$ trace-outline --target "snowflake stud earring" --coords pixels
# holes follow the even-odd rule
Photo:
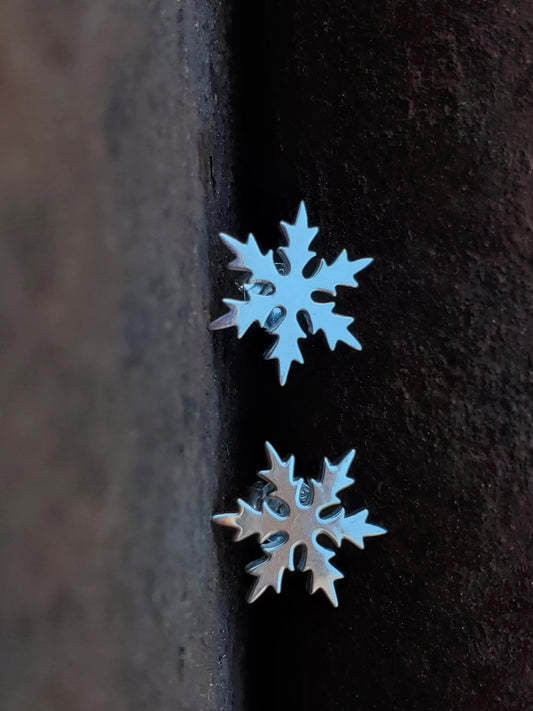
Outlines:
[[[355,349],[361,350],[361,345],[348,329],[354,319],[333,312],[334,302],[320,303],[313,300],[312,294],[319,291],[335,297],[337,286],[357,287],[356,274],[372,262],[371,258],[349,260],[344,249],[330,266],[322,259],[312,276],[304,277],[304,270],[316,253],[310,250],[309,246],[318,232],[317,228],[308,226],[306,208],[302,201],[294,225],[282,222],[281,226],[286,236],[287,245],[279,248],[280,260],[276,261],[271,250],[265,254],[261,252],[253,235],[249,235],[247,242],[242,243],[230,236],[221,233],[221,238],[235,256],[228,268],[248,273],[244,286],[244,300],[224,299],[230,310],[210,325],[211,331],[236,326],[239,339],[255,321],[276,337],[276,341],[265,354],[266,359],[278,359],[280,384],[285,385],[292,362],[303,363],[303,358],[297,340],[307,337],[297,320],[298,313],[303,313],[309,333],[315,334],[321,329],[332,351],[340,341]]]
[[[280,593],[284,571],[297,569],[311,573],[308,589],[311,594],[321,588],[332,604],[338,606],[335,581],[344,577],[329,561],[336,553],[318,544],[317,537],[323,533],[338,547],[344,538],[360,548],[364,549],[364,538],[384,534],[387,530],[366,521],[369,511],[363,510],[347,516],[337,496],[339,492],[355,482],[346,475],[355,454],[353,449],[334,465],[324,458],[321,481],[294,477],[294,456],[282,460],[272,446],[266,442],[266,449],[271,468],[258,474],[264,480],[252,487],[249,502],[238,498],[239,512],[217,515],[212,518],[216,523],[236,529],[235,541],[257,534],[264,557],[249,564],[246,570],[257,578],[248,596],[248,601],[253,602],[270,586]],[[306,552],[296,561],[295,550],[301,545]]]

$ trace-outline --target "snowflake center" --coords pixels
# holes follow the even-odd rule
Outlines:
[[[296,313],[301,310],[306,310],[306,306],[312,301],[311,295],[313,290],[307,279],[300,275],[297,278],[292,274],[281,277],[276,285],[274,285],[274,291],[270,296],[271,299],[276,301],[276,305],[288,312]]]
[[[326,519],[322,518],[319,514],[318,510],[311,502],[307,505],[301,504],[298,490],[295,495],[295,501],[289,505],[288,503],[278,498],[270,497],[266,504],[272,509],[277,508],[277,514],[283,516],[282,520],[279,524],[279,533],[284,533],[287,537],[284,542],[289,544],[292,547],[301,544],[308,545],[312,543],[310,532],[315,533],[326,533],[335,540],[337,536],[328,530],[328,524],[334,524],[340,513]],[[287,508],[272,505],[272,501],[283,502]]]

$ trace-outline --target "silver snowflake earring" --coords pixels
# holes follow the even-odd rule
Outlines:
[[[322,589],[334,606],[338,606],[335,581],[344,577],[329,561],[336,553],[320,545],[316,538],[323,533],[339,547],[344,538],[360,548],[364,548],[364,537],[386,534],[385,529],[367,522],[367,509],[347,516],[337,496],[338,492],[355,483],[346,475],[355,454],[353,449],[334,465],[324,458],[321,481],[294,478],[294,456],[282,460],[272,446],[266,442],[266,448],[271,468],[258,474],[264,480],[252,487],[249,502],[238,498],[239,512],[213,516],[216,523],[236,529],[235,541],[239,541],[251,535],[257,535],[265,557],[248,564],[246,570],[257,578],[248,596],[248,601],[253,603],[270,585],[279,594],[284,571],[297,569],[311,572],[309,593]],[[301,545],[306,553],[295,564],[295,551]]]
[[[330,266],[322,259],[312,276],[305,277],[303,271],[316,253],[308,248],[318,232],[317,228],[308,226],[306,209],[302,201],[294,226],[282,221],[281,226],[286,236],[287,245],[279,248],[281,261],[275,261],[272,251],[262,254],[253,235],[249,234],[248,241],[243,243],[225,234],[220,235],[223,241],[235,255],[235,259],[229,264],[229,268],[249,273],[244,284],[244,300],[224,299],[230,310],[210,325],[212,331],[236,325],[239,339],[255,321],[276,337],[276,342],[265,354],[266,359],[278,359],[280,384],[285,385],[292,362],[304,363],[297,339],[305,338],[306,334],[300,326],[297,317],[299,313],[303,313],[309,332],[315,334],[322,329],[331,351],[341,341],[355,349],[361,350],[361,345],[348,329],[354,318],[333,313],[334,302],[318,303],[312,297],[313,292],[322,292],[335,296],[337,286],[357,287],[356,274],[372,262],[371,258],[349,260],[345,249]]]

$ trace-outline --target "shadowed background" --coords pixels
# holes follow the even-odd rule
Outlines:
[[[0,220],[2,413],[0,439],[2,455],[0,705],[5,711],[95,709],[327,709],[525,711],[532,707],[531,463],[531,265],[533,126],[533,24],[529,2],[441,2],[203,1],[123,3],[9,0],[1,10]],[[269,591],[251,607],[242,602],[251,579],[241,569],[258,553],[253,541],[232,546],[228,530],[210,531],[210,513],[231,509],[265,463],[265,439],[283,455],[294,453],[300,474],[315,476],[322,460],[356,447],[356,491],[343,497],[348,508],[367,507],[389,534],[369,541],[364,552],[345,544],[333,561],[346,575],[337,587],[341,607],[333,609],[322,595],[306,596],[304,575],[287,575],[280,597]],[[242,239],[252,231],[264,249],[280,244],[279,220],[293,221],[301,198],[320,231],[312,247],[322,256],[375,257],[356,290],[340,289],[338,311],[353,315],[361,354],[341,345],[331,354],[320,336],[301,342],[306,366],[294,366],[284,389],[277,382],[274,363],[260,358],[271,339],[256,327],[239,342],[231,330],[208,335],[206,324],[225,310],[220,300],[233,289],[234,274],[224,269],[231,256],[215,236],[221,230]]]

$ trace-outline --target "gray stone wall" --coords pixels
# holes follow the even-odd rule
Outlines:
[[[211,170],[223,175],[231,172],[224,10],[206,2],[17,2],[4,3],[1,13],[2,62],[0,136],[1,305],[2,503],[0,546],[3,568],[0,706],[4,711],[241,708],[238,654],[238,589],[223,583],[209,523],[218,486],[218,403],[208,331],[208,234],[231,207],[229,181],[213,185]]]

